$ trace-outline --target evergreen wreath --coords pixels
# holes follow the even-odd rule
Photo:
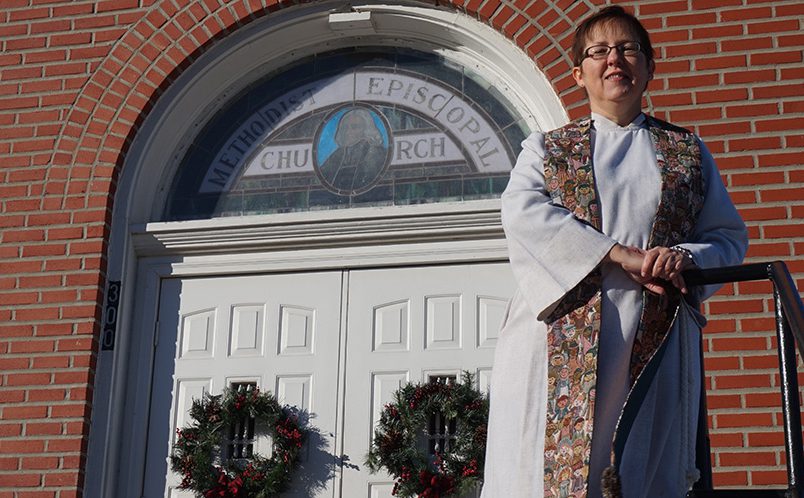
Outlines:
[[[267,498],[276,496],[287,487],[296,464],[298,455],[306,436],[306,431],[299,423],[297,418],[287,406],[281,406],[270,392],[261,393],[258,388],[247,389],[225,389],[222,395],[205,394],[203,398],[194,400],[189,414],[192,420],[188,427],[177,429],[177,436],[170,459],[172,470],[183,477],[179,489],[188,489],[205,498]],[[273,452],[270,459],[255,453],[246,458],[228,458],[221,453],[221,446],[228,430],[237,422],[241,423],[250,417],[254,419],[256,428],[266,430],[273,439]]]
[[[442,498],[460,495],[476,488],[481,483],[485,453],[488,413],[488,398],[473,387],[473,376],[465,371],[462,383],[444,382],[417,384],[408,384],[394,393],[394,401],[384,407],[375,431],[372,447],[366,457],[366,464],[373,474],[383,468],[395,478],[395,484],[391,494],[405,498]],[[430,419],[437,414],[454,423],[455,433],[449,435],[450,443],[448,448],[436,450],[433,457],[420,449],[420,437],[429,435],[427,431]]]

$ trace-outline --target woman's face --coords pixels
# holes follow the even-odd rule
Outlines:
[[[623,125],[636,117],[641,111],[641,99],[648,82],[652,78],[655,65],[652,61],[649,63],[644,53],[640,52],[634,56],[625,56],[616,49],[612,49],[604,59],[598,60],[586,57],[579,67],[573,68],[573,75],[578,85],[586,89],[589,98],[591,110]],[[600,26],[592,30],[584,45],[585,49],[594,45],[616,46],[626,42],[638,41],[636,37],[620,23],[615,21]]]

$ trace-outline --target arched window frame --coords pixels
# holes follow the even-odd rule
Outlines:
[[[339,4],[322,3],[282,11],[263,18],[222,39],[190,66],[162,96],[137,135],[123,170],[119,197],[125,196],[127,218],[133,223],[147,223],[161,218],[173,176],[187,148],[203,126],[229,100],[262,76],[298,59],[319,52],[358,45],[399,46],[435,52],[471,70],[475,70],[511,101],[533,130],[553,129],[567,122],[567,115],[547,78],[520,49],[498,32],[461,13],[449,10],[399,5],[376,5],[352,6],[348,12],[332,8]]]

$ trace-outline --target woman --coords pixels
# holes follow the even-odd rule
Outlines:
[[[533,133],[526,141],[502,198],[502,216],[518,290],[510,305],[497,347],[491,387],[491,405],[483,498],[620,496],[627,497],[681,497],[698,476],[694,467],[694,447],[700,389],[700,317],[693,307],[717,288],[687,289],[680,272],[693,266],[710,267],[740,264],[747,246],[746,230],[721,181],[711,155],[700,140],[690,132],[642,114],[641,98],[654,71],[653,50],[647,33],[638,20],[615,5],[592,15],[577,28],[573,48],[573,78],[588,94],[592,115],[549,133]]]

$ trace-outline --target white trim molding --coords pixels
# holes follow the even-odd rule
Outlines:
[[[278,216],[255,216],[180,222],[161,222],[132,226],[132,241],[135,252],[142,257],[173,255],[187,255],[279,251],[298,249],[352,248],[357,254],[369,246],[384,246],[392,244],[415,244],[462,240],[503,239],[500,219],[499,199],[459,203],[443,203],[404,207],[362,208],[289,214]]]

